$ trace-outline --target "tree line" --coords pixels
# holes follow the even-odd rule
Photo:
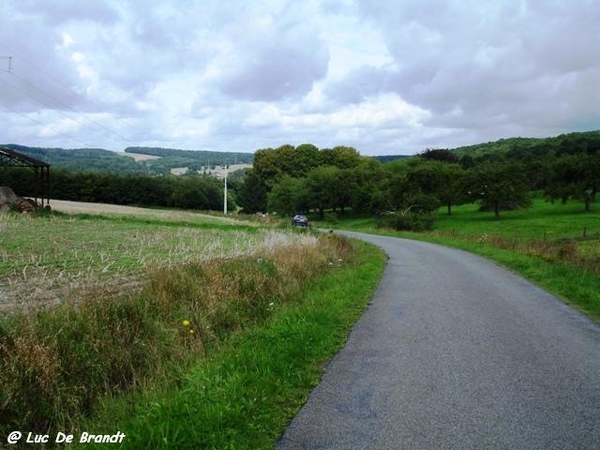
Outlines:
[[[584,210],[590,211],[600,184],[600,145],[596,145],[600,140],[584,144],[579,140],[572,149],[566,145],[550,147],[543,151],[538,147],[516,147],[505,152],[487,153],[472,156],[468,152],[461,155],[446,149],[429,149],[414,157],[383,163],[371,158],[362,156],[352,147],[338,147],[320,150],[311,144],[257,150],[253,169],[248,171],[239,189],[238,204],[248,213],[269,211],[285,215],[313,211],[322,217],[328,210],[343,212],[349,209],[356,213],[368,213],[381,216],[390,226],[401,229],[431,229],[438,208],[443,205],[447,213],[452,214],[452,206],[479,201],[482,210],[490,210],[498,218],[502,210],[530,207],[532,193],[537,192],[551,201],[581,200]]]
[[[213,177],[196,175],[174,176],[156,176],[129,174],[120,174],[96,172],[83,172],[55,169],[51,173],[51,195],[53,199],[127,205],[153,206],[189,209],[222,211],[224,202],[223,193],[223,181]],[[10,186],[19,196],[34,196],[34,171],[27,168],[14,168],[0,167],[0,185]],[[231,180],[227,204],[234,209],[238,182]]]
[[[238,206],[246,213],[275,212],[283,216],[310,211],[322,216],[328,211],[362,213],[377,215],[390,226],[403,229],[426,229],[432,227],[436,212],[442,205],[448,214],[452,213],[452,206],[479,201],[482,210],[492,211],[497,218],[502,210],[529,207],[532,193],[542,195],[550,201],[580,201],[584,210],[589,211],[595,201],[600,182],[600,131],[543,140],[524,140],[519,138],[493,143],[502,150],[488,151],[492,144],[483,144],[473,152],[442,149],[429,149],[415,156],[384,162],[360,155],[356,149],[346,146],[322,149],[310,144],[260,149],[255,152],[253,168],[245,172],[243,177],[229,177],[228,204],[231,210]],[[197,174],[184,176],[128,174],[74,171],[52,168],[51,173],[51,198],[67,200],[211,210],[223,210],[223,180]],[[19,196],[33,195],[33,171],[25,168],[4,168],[0,169],[0,185],[10,185]]]

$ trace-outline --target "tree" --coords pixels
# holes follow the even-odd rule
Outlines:
[[[384,170],[382,165],[379,161],[369,158],[365,158],[360,164],[351,170],[353,176],[356,184],[352,199],[352,204],[353,212],[358,213],[366,211],[377,214],[390,209],[389,204],[388,192],[386,188],[387,174]]]
[[[458,163],[458,157],[451,151],[447,149],[428,149],[418,155],[421,158],[426,160],[443,162],[448,163]]]
[[[246,175],[239,189],[238,202],[245,212],[252,214],[259,212],[265,212],[267,209],[267,190],[265,185],[254,170],[249,170]]]
[[[359,153],[355,148],[346,146],[337,146],[332,149],[325,149],[321,150],[321,165],[337,167],[341,169],[355,167],[361,163],[362,158]]]
[[[600,154],[596,154],[590,155],[581,153],[557,158],[550,168],[550,174],[545,191],[545,194],[552,202],[559,199],[565,202],[570,198],[584,201],[585,206],[585,211],[590,211],[591,207],[591,203],[595,201],[600,184]]]
[[[464,198],[460,183],[465,173],[463,169],[457,164],[451,164],[437,160],[432,160],[424,162],[413,168],[408,172],[407,177],[408,187],[411,192],[421,192],[436,197],[443,204],[447,206],[447,214],[451,216],[451,209],[452,205],[461,203]]]
[[[279,180],[273,187],[271,191],[268,195],[268,210],[283,215],[292,215],[299,212],[304,212],[308,210],[305,200],[305,193],[303,184],[303,180],[284,175]]]
[[[320,166],[310,171],[304,181],[304,190],[306,194],[309,207],[318,211],[320,217],[324,217],[324,210],[333,207],[334,202],[333,189],[334,184],[339,171],[338,167],[330,166]]]
[[[496,218],[499,218],[500,210],[510,204],[515,207],[529,207],[531,203],[527,181],[524,170],[520,164],[508,162],[487,162],[479,165],[472,169],[465,178],[464,188],[468,197],[472,200],[480,200],[482,205],[486,205],[493,209]]]

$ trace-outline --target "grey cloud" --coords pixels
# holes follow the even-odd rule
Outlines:
[[[107,23],[112,23],[116,21],[118,17],[117,13],[106,1],[90,0],[54,0],[50,1],[44,0],[19,0],[19,10],[41,17],[50,24],[55,25],[71,21],[85,21]]]
[[[314,82],[326,76],[329,54],[326,46],[310,28],[296,27],[289,29],[278,26],[278,28],[254,37],[251,47],[242,41],[234,42],[239,48],[238,57],[228,64],[228,72],[219,83],[223,92],[229,96],[254,101],[271,101],[303,95],[310,91]]]
[[[548,2],[542,1],[488,2],[440,1],[430,2],[412,1],[392,2],[359,0],[361,11],[379,25],[396,67],[387,86],[407,101],[434,113],[429,120],[431,126],[457,126],[466,127],[490,125],[496,122],[529,121],[555,126],[557,122],[567,123],[572,110],[581,110],[582,96],[596,97],[598,84],[591,81],[586,72],[600,69],[600,54],[595,48],[598,41],[597,24],[600,20],[600,9],[593,2],[582,0]],[[564,108],[564,114],[558,114],[559,103],[573,104]]]

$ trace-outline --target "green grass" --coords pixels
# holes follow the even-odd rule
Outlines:
[[[202,216],[183,215],[178,223],[176,213],[168,220],[163,217],[145,217],[53,214],[49,216],[35,218],[19,214],[0,214],[0,300],[10,298],[3,305],[0,301],[0,313],[5,312],[10,305],[31,306],[53,304],[87,295],[85,290],[109,284],[117,291],[139,287],[143,282],[143,273],[148,270],[218,257],[246,254],[269,239],[270,230],[233,222],[225,222]],[[159,214],[151,209],[150,213]]]
[[[243,234],[239,224],[214,224],[213,228],[168,225],[125,218],[53,215],[39,218],[9,215],[1,218],[5,270],[0,277],[0,299],[4,307],[20,295],[27,299],[43,287],[69,295],[55,306],[33,304],[29,310],[7,309],[0,319],[0,436],[19,428],[38,433],[68,432],[127,433],[127,448],[270,448],[319,379],[322,365],[344,342],[350,328],[370,299],[385,265],[384,255],[375,248],[357,242],[355,252],[348,240],[332,235],[317,236],[308,231],[255,228]],[[141,257],[173,255],[169,264],[145,265],[138,259],[118,272],[101,273],[98,259],[112,257],[121,264],[135,251]],[[128,273],[142,282],[134,289],[128,289],[116,273]],[[85,266],[97,279],[85,278],[85,289],[77,289],[76,282]],[[147,245],[123,243],[134,234],[151,242]],[[62,239],[69,242],[65,247],[52,243]],[[43,275],[36,280],[34,267]]]
[[[126,400],[108,401],[103,412],[86,427],[112,434],[118,429],[128,435],[122,448],[235,449],[271,449],[283,430],[305,401],[309,393],[320,379],[324,363],[344,344],[352,324],[358,319],[372,295],[385,265],[385,259],[381,253],[362,243],[356,243],[357,251],[350,262],[313,280],[289,304],[278,306],[271,317],[263,324],[235,335],[211,358],[197,361],[178,384]]]
[[[478,211],[478,206],[473,204],[454,207],[452,216],[446,215],[445,208],[440,208],[434,231],[421,233],[401,232],[377,227],[377,219],[370,217],[338,217],[336,222],[316,224],[379,234],[425,240],[463,249],[485,256],[522,275],[553,293],[596,320],[600,320],[600,211],[584,212],[581,203],[548,203],[541,199],[535,199],[531,208],[515,211],[503,211],[499,220],[495,219],[493,213]]]
[[[549,239],[582,237],[585,229],[586,235],[600,234],[600,212],[585,213],[580,203],[550,203],[540,199],[535,199],[532,208],[514,211],[503,211],[499,220],[494,219],[493,213],[479,212],[476,205],[464,205],[453,208],[453,216],[448,216],[440,209],[435,229],[441,232],[453,232],[468,235],[476,235],[491,234],[502,237],[523,240]]]

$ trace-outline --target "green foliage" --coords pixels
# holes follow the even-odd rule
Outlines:
[[[187,167],[193,170],[199,170],[203,167],[212,167],[216,165],[251,164],[254,158],[253,153],[183,150],[148,147],[129,147],[125,149],[125,153],[159,156],[160,159],[136,162],[133,158],[124,156],[112,151],[101,149],[81,149],[39,148],[10,144],[3,146],[30,156],[50,163],[53,169],[57,168],[74,171],[113,173],[133,173],[151,175],[162,174],[167,176],[172,168]]]
[[[136,163],[133,159],[124,157],[112,151],[101,149],[73,149],[51,148],[39,148],[11,144],[3,146],[40,160],[50,163],[53,168],[57,168],[75,171],[89,171],[122,173],[126,172],[131,173],[144,173],[148,171],[143,164]]]
[[[330,358],[345,343],[350,328],[363,311],[376,286],[385,264],[384,254],[363,243],[356,243],[353,255],[317,276],[306,281],[303,291],[288,303],[275,302],[270,317],[257,327],[247,327],[240,335],[235,335],[213,352],[211,358],[195,358],[192,366],[176,385],[172,383],[155,389],[149,389],[131,402],[111,402],[101,413],[100,417],[86,425],[90,429],[106,429],[108,433],[116,424],[128,435],[122,448],[191,449],[204,448],[271,449],[291,419],[298,411],[318,381],[323,370],[323,362]]]
[[[176,390],[182,383],[181,373],[207,354],[215,355],[220,345],[239,333],[262,324],[278,310],[294,300],[302,289],[319,275],[331,272],[333,265],[350,259],[352,249],[346,240],[327,235],[318,241],[309,236],[307,243],[276,248],[257,257],[219,259],[159,269],[148,274],[150,282],[139,293],[108,295],[102,288],[73,303],[66,302],[56,307],[31,314],[7,316],[0,321],[0,433],[6,434],[13,429],[25,428],[35,430],[77,430],[84,418],[93,415],[102,403],[149,387],[148,394],[152,395],[165,386]],[[319,314],[333,306],[317,296],[308,311],[320,302]],[[287,367],[286,377],[293,381],[296,373],[287,362],[280,367]],[[286,388],[286,395],[297,398],[297,383]],[[131,413],[129,404],[121,421],[138,416]],[[303,370],[313,369],[315,360],[303,362]],[[271,434],[280,432],[282,424],[279,419]],[[138,427],[145,427],[148,416],[142,417]],[[368,297],[362,289],[358,297],[365,302]],[[294,341],[290,345],[295,348],[306,343]],[[187,442],[197,447],[199,439],[192,439]],[[243,391],[235,393],[252,396],[254,392]],[[334,289],[347,303],[346,294]],[[376,279],[370,276],[370,287],[374,287]],[[115,426],[115,416],[111,415],[111,426]],[[355,305],[358,298],[350,295]],[[269,340],[262,343],[272,348]],[[335,341],[341,343],[342,333]],[[334,322],[327,327],[339,327]],[[152,440],[152,432],[146,439]],[[161,435],[157,443],[163,443]]]
[[[284,216],[289,216],[299,212],[304,212],[308,210],[306,203],[305,192],[303,186],[303,180],[284,175],[272,189],[268,196],[268,210]]]
[[[65,200],[127,205],[158,206],[221,211],[223,207],[223,182],[213,177],[190,176],[174,177],[153,177],[146,175],[104,173],[96,172],[76,172],[53,169],[51,173],[51,198]],[[19,196],[33,196],[34,192],[33,170],[18,168],[0,168],[0,185],[11,186]],[[235,205],[232,197],[229,205]]]
[[[390,228],[395,230],[412,231],[419,232],[432,230],[435,222],[435,216],[431,213],[415,210],[407,210],[405,211],[397,212],[383,216],[379,221],[377,226],[381,228]]]
[[[303,178],[308,176],[309,172],[321,166],[333,166],[343,170],[355,167],[364,160],[355,148],[340,146],[330,149],[318,150],[313,144],[303,144],[296,147],[285,145],[281,146],[276,149],[270,148],[256,150],[253,168],[257,176],[262,180],[268,191],[277,183],[280,177],[287,175],[293,178]]]
[[[244,178],[244,180],[239,189],[238,201],[239,205],[243,208],[243,212],[251,214],[258,212],[263,212],[267,211],[267,191],[265,186],[257,175],[254,170],[249,170]]]
[[[466,193],[471,200],[480,200],[482,204],[482,209],[492,208],[497,219],[503,206],[509,204],[519,208],[528,207],[531,203],[527,181],[522,165],[516,163],[500,162],[488,162],[472,168],[465,178],[464,183]]]
[[[428,149],[418,155],[421,158],[430,161],[436,161],[453,164],[458,162],[458,158],[455,153],[447,149]]]
[[[545,193],[548,198],[553,201],[558,200],[565,202],[571,198],[584,201],[585,207],[585,211],[590,211],[591,205],[596,199],[596,195],[600,186],[600,153],[590,155],[583,153],[558,157],[552,164],[549,179],[547,183]]]
[[[426,193],[435,197],[442,203],[446,205],[448,214],[451,214],[451,206],[462,203],[466,200],[463,189],[461,184],[464,178],[465,174],[464,170],[458,165],[434,159],[418,165],[408,172],[407,177],[407,187],[412,192],[419,192]]]
[[[600,131],[591,131],[589,132],[572,133],[548,138],[514,138],[506,139],[454,149],[453,151],[459,159],[469,156],[473,161],[482,161],[491,156],[493,158],[497,157],[523,161],[528,160],[544,158],[548,156],[557,156],[582,153],[593,154],[600,152]]]

